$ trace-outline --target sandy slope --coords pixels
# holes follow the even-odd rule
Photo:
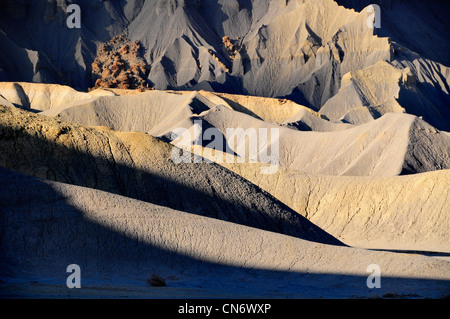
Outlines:
[[[2,107],[0,114],[0,166],[43,178],[99,189],[193,213],[212,217],[312,240],[335,244],[339,242],[271,196],[241,177],[215,164],[201,163],[183,163],[177,164],[172,161],[172,146],[143,133],[127,133],[113,131],[105,127],[91,128],[72,124],[55,119],[14,108]]]
[[[450,177],[450,170],[394,177],[357,177],[306,175],[298,171],[281,168],[277,173],[270,175],[260,174],[261,164],[229,164],[224,161],[220,164],[257,185],[320,227],[348,245],[368,248],[421,251],[450,252],[450,238],[448,232],[450,225],[450,205],[449,201]]]
[[[148,91],[144,93],[119,95],[111,91],[102,90],[94,91],[89,94],[76,92],[69,88],[60,86],[44,86],[45,94],[41,93],[41,85],[34,84],[2,83],[0,93],[15,103],[21,102],[16,97],[21,91],[17,89],[18,84],[25,88],[25,99],[37,102],[22,106],[37,110],[43,109],[43,105],[50,105],[42,114],[59,117],[60,119],[83,125],[98,126],[106,126],[119,131],[137,131],[170,140],[173,131],[178,128],[192,129],[195,120],[201,120],[203,128],[213,127],[219,129],[215,133],[226,135],[227,128],[264,129],[278,128],[280,133],[279,146],[279,165],[311,174],[374,176],[392,176],[404,173],[423,172],[449,168],[450,140],[447,136],[417,117],[402,113],[386,113],[382,117],[360,125],[341,124],[329,122],[313,111],[291,102],[283,103],[276,99],[248,97],[200,92],[180,92]],[[362,75],[361,82],[367,84],[366,93],[376,100],[382,99],[375,86],[364,80]],[[237,142],[233,150],[242,156],[246,155],[239,151],[242,140]],[[77,100],[79,94],[86,96],[85,100]],[[262,145],[258,145],[258,152],[268,147]],[[270,121],[283,122],[281,127]],[[398,105],[393,97],[390,103]],[[386,93],[386,99],[390,99],[391,94]],[[68,90],[72,90],[70,96],[66,96]],[[403,73],[395,71],[400,78]],[[368,102],[371,106],[379,102]],[[340,111],[335,105],[332,110]],[[384,68],[393,69],[388,64]],[[350,111],[354,111],[356,107],[350,107]],[[314,132],[302,132],[310,129]],[[204,146],[209,143],[205,139]],[[339,93],[334,99],[339,99]],[[63,102],[67,97],[67,103]]]
[[[448,131],[450,128],[448,120],[450,116],[449,109],[444,105],[448,103],[448,81],[450,72],[447,67],[418,57],[409,52],[402,52],[407,58],[403,57],[400,62],[396,61],[391,64],[384,61],[380,61],[369,67],[345,74],[341,81],[341,86],[338,93],[327,101],[319,111],[333,121],[341,120],[354,124],[361,124],[372,120],[390,112],[400,113],[404,112],[422,117],[429,123],[440,129]],[[436,76],[435,70],[439,71],[444,76]],[[446,93],[444,94],[436,93],[439,91]],[[444,97],[440,101],[439,96]]]
[[[269,130],[273,128],[279,128],[279,155],[280,165],[307,173],[314,174],[366,176],[391,176],[401,174],[405,169],[409,172],[421,172],[449,168],[450,141],[446,135],[439,132],[423,121],[411,115],[390,113],[375,121],[351,128],[333,132],[302,132],[283,127],[279,127],[230,110],[219,106],[200,116],[207,124],[216,128],[226,136],[227,128],[263,129]],[[414,147],[426,144],[427,156],[422,156]],[[246,155],[238,150],[241,143],[245,143],[245,139],[240,139],[233,150],[241,156]],[[260,143],[258,147],[258,152],[271,147]],[[416,160],[419,156],[421,161]]]
[[[0,91],[4,98],[17,106],[38,111],[43,111],[63,106],[65,107],[69,107],[74,104],[84,103],[93,99],[93,97],[100,92],[98,91],[92,94],[76,91],[70,87],[54,84],[29,83],[25,82],[0,82]],[[109,92],[103,91],[105,95]]]
[[[177,209],[301,237],[306,236],[303,231],[307,226],[302,219],[295,218],[301,215],[346,244],[373,248],[418,250],[448,252],[450,246],[447,232],[449,224],[448,207],[449,171],[440,171],[424,174],[399,177],[343,177],[305,175],[299,171],[280,168],[276,174],[262,175],[259,164],[220,164],[239,175],[231,173],[220,166],[206,163],[176,164],[171,161],[172,146],[141,133],[127,133],[112,131],[106,128],[88,128],[25,112],[15,108],[3,107],[2,113],[1,166],[40,177],[109,191]],[[318,230],[316,239],[327,242],[332,239]],[[268,192],[272,197],[261,191],[259,187]],[[426,156],[425,150],[417,150],[422,154]]]
[[[300,112],[304,112],[314,118],[320,119],[320,114],[306,107],[286,99],[267,98],[254,96],[231,94],[200,91],[199,93],[207,98],[216,105],[229,105],[231,109],[256,117],[267,122],[282,123],[287,121]],[[218,96],[221,99],[217,99]]]
[[[129,105],[136,105],[148,104],[158,108],[156,112],[164,112],[164,108],[170,108],[172,104],[178,105],[184,103],[187,98],[193,96],[193,91],[147,91],[144,95],[148,98],[138,97],[128,97],[132,95],[138,95],[143,93],[137,90],[113,89],[97,89],[87,93],[74,90],[68,86],[21,82],[0,82],[0,91],[6,100],[20,107],[37,111],[41,111],[45,114],[52,115],[58,114],[64,110],[75,107],[98,107],[99,104],[117,108]],[[282,123],[290,119],[303,110],[314,117],[321,118],[320,114],[310,109],[289,100],[212,92],[202,90],[197,92],[197,98],[205,97],[209,102],[202,101],[211,105],[223,105],[231,109],[250,115],[268,122]],[[117,96],[127,96],[128,98],[112,99]],[[174,97],[174,95],[185,95],[184,99],[180,97]],[[120,109],[114,110],[121,113]]]
[[[7,295],[32,295],[33,289],[24,284],[29,280],[37,282],[38,288],[34,287],[34,293],[48,294],[50,289],[55,297],[65,284],[67,264],[77,263],[82,269],[82,285],[89,290],[80,290],[79,294],[89,297],[91,287],[97,287],[97,295],[108,294],[108,286],[127,294],[130,287],[142,287],[151,273],[157,273],[165,277],[175,296],[181,292],[187,296],[208,294],[215,289],[215,296],[287,297],[336,295],[343,297],[370,296],[373,292],[366,287],[367,266],[378,263],[382,272],[382,289],[378,293],[389,291],[401,294],[415,294],[422,297],[439,297],[446,293],[446,280],[450,280],[449,262],[422,256],[372,251],[321,244],[179,211],[96,190],[33,178],[1,169],[0,201],[4,203],[0,217],[3,236],[0,293]],[[141,297],[158,297],[167,294],[165,290],[134,288],[142,293],[130,292]],[[39,284],[57,285],[53,289]]]

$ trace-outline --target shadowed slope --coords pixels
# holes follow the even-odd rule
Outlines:
[[[450,252],[450,237],[448,233],[450,226],[450,204],[448,200],[450,193],[450,170],[423,173],[405,176],[385,177],[356,177],[307,175],[297,171],[281,167],[277,173],[270,175],[260,174],[261,164],[229,164],[223,161],[221,165],[233,171],[271,194],[285,204],[346,244],[366,248],[445,252]]]
[[[34,114],[14,108],[2,107],[0,114],[0,166],[35,176],[107,191],[196,214],[208,216],[317,241],[336,244],[341,244],[336,240],[271,196],[239,176],[215,164],[200,163],[184,164],[175,164],[171,158],[172,146],[145,134],[116,132],[106,128],[89,128],[62,122],[51,118]]]
[[[283,235],[179,211],[96,190],[29,177],[0,168],[0,220],[2,235],[0,274],[0,296],[5,297],[41,296],[49,294],[54,297],[80,295],[84,297],[126,295],[151,298],[164,297],[273,297],[369,297],[373,292],[366,287],[367,266],[376,262],[382,270],[382,287],[377,293],[393,292],[407,295],[413,293],[422,297],[439,297],[445,294],[450,277],[448,262],[422,256],[372,251],[319,244]],[[75,263],[81,267],[81,289],[69,293],[65,286],[67,275],[66,266]],[[145,281],[153,272],[166,278],[168,287],[163,289],[145,287]]]

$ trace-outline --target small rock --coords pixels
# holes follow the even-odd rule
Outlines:
[[[156,274],[152,274],[150,279],[147,279],[147,283],[154,287],[165,287],[166,285],[166,283],[164,279],[158,275]]]

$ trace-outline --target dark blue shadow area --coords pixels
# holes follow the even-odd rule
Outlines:
[[[215,164],[174,164],[170,158],[162,157],[156,147],[156,155],[148,153],[148,158],[159,155],[159,160],[166,163],[151,162],[164,168],[159,171],[149,167],[144,170],[131,164],[126,165],[114,160],[113,155],[108,158],[99,155],[95,156],[84,151],[45,139],[38,131],[0,125],[0,166],[26,174],[70,184],[97,189],[198,215],[205,216],[288,235],[312,241],[334,245],[344,244],[269,194],[237,175]],[[59,131],[58,139],[65,135],[87,145],[91,143],[83,140],[66,125],[56,126]],[[233,185],[237,180],[244,186],[247,193],[233,191]],[[187,175],[182,173],[188,171]]]
[[[246,268],[205,261],[153,245],[130,237],[87,219],[84,212],[76,208],[50,184],[38,179],[0,168],[0,237],[1,241],[0,260],[0,298],[215,298],[361,298],[379,296],[406,298],[437,297],[448,295],[450,286],[447,281],[382,277],[380,289],[366,287],[366,277],[337,274],[304,273]],[[66,266],[75,263],[82,269],[82,289],[68,289],[66,285]],[[167,287],[149,287],[145,281],[154,272],[166,278]]]

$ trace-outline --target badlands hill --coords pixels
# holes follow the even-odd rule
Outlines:
[[[151,86],[157,89],[183,89],[216,91],[270,97],[285,97],[317,110],[325,107],[332,117],[342,116],[351,123],[378,116],[401,107],[410,113],[421,116],[438,129],[449,131],[449,65],[449,52],[448,24],[445,13],[449,11],[449,3],[438,0],[428,1],[426,5],[419,1],[381,1],[381,29],[367,27],[374,21],[373,13],[368,10],[369,1],[297,0],[259,1],[219,0],[215,1],[179,0],[132,0],[125,2],[104,2],[78,1],[82,13],[82,28],[69,29],[66,24],[68,1],[48,1],[44,2],[7,0],[2,2],[0,9],[0,37],[3,48],[0,53],[0,80],[67,84],[75,88],[84,90],[96,84],[98,62],[105,59],[99,50],[115,36],[126,36],[131,45],[138,41],[144,53],[137,65],[142,70],[120,75],[131,83],[136,73]],[[364,82],[377,80],[389,65],[394,69],[384,81],[387,88],[377,100],[369,97],[376,92]],[[343,91],[338,100],[344,100],[347,91],[351,91],[353,105],[333,110],[325,103]],[[104,71],[109,74],[116,72],[108,62]]]
[[[450,248],[448,234],[450,204],[448,200],[450,185],[450,170],[423,173],[399,177],[354,177],[309,175],[290,169],[282,168],[275,174],[260,174],[261,164],[236,164],[223,161],[219,164],[224,166],[257,185],[318,226],[348,245],[376,249],[391,249],[398,250],[448,252]],[[218,158],[210,157],[212,161]]]
[[[387,277],[385,289],[406,295],[420,291],[420,296],[439,297],[444,295],[448,274],[448,262],[429,257],[367,250],[371,249],[412,251],[445,255],[449,250],[448,194],[450,178],[440,165],[448,165],[448,135],[433,128],[424,121],[407,114],[386,114],[382,118],[357,126],[349,124],[336,130],[302,131],[262,120],[272,117],[270,110],[283,110],[284,102],[277,99],[263,99],[261,111],[241,96],[200,92],[181,92],[102,90],[83,93],[60,86],[19,83],[2,83],[3,104],[0,115],[0,166],[29,176],[2,170],[2,180],[10,186],[2,188],[2,221],[7,239],[2,250],[2,278],[11,286],[2,292],[4,296],[34,296],[54,292],[53,285],[61,280],[56,269],[74,259],[86,269],[86,282],[92,287],[109,286],[111,277],[121,278],[116,287],[133,287],[135,296],[150,293],[156,298],[162,292],[145,289],[145,278],[155,272],[167,277],[172,290],[169,295],[186,295],[186,289],[202,286],[195,294],[199,296],[330,296],[368,296],[368,289],[354,283],[363,280],[369,260],[382,265]],[[361,177],[309,174],[282,164],[274,174],[261,174],[261,163],[195,163],[206,152],[190,156],[193,163],[175,164],[171,158],[170,131],[179,126],[192,127],[194,119],[219,130],[228,124],[281,128],[287,141],[281,149],[290,154],[309,139],[340,141],[336,133],[348,133],[346,146],[372,128],[381,136],[389,135],[388,141],[375,137],[382,151],[389,152],[389,145],[394,143],[390,156],[381,154],[374,162],[385,166],[384,170],[370,170],[367,160],[360,161]],[[302,115],[293,115],[300,123],[305,115],[329,126],[344,125],[332,123],[307,108],[288,104],[281,122],[297,111]],[[396,160],[404,166],[408,157],[418,160],[408,173],[417,173],[421,168],[425,173],[399,177],[400,170],[386,173]],[[15,226],[30,234],[42,231],[44,235],[29,236],[30,243],[16,240]],[[37,281],[45,286],[18,286],[17,279]],[[247,289],[235,287],[243,275],[248,285]],[[338,292],[328,287],[330,281],[346,288]],[[269,291],[257,282],[262,278],[274,288]],[[94,294],[114,297],[116,293],[101,290]],[[199,275],[212,269],[224,275]],[[369,146],[366,151],[372,158],[378,153]],[[329,148],[328,152],[344,152],[339,148]],[[287,287],[281,277],[288,278],[291,284]],[[228,282],[228,286],[216,287],[219,282]],[[210,100],[228,102],[218,106]],[[399,153],[399,145],[404,145],[405,153]],[[303,143],[294,142],[306,134]],[[68,250],[75,252],[69,256],[62,254]],[[79,233],[91,235],[76,239]],[[54,254],[43,254],[49,248]]]
[[[167,144],[157,140],[146,134],[115,132],[105,127],[89,128],[70,124],[43,116],[30,114],[15,108],[2,107],[0,127],[2,139],[0,147],[0,166],[34,176],[107,191],[196,214],[219,218],[237,223],[331,244],[339,244],[339,242],[275,199],[241,177],[230,172],[217,165],[205,163],[177,164],[171,160],[171,147]]]
[[[206,217],[195,215],[97,190],[33,178],[0,168],[0,201],[9,203],[0,216],[3,234],[1,275],[33,281],[38,280],[35,284],[14,289],[12,284],[0,284],[0,295],[12,297],[55,296],[58,292],[75,297],[118,297],[122,296],[167,298],[176,296],[233,298],[258,296],[267,298],[370,297],[372,293],[365,286],[368,265],[376,262],[383,272],[381,293],[439,298],[448,292],[449,269],[448,262],[423,256],[371,251],[346,247],[326,245]],[[65,267],[76,262],[82,269],[82,288],[72,292],[60,287],[66,279]],[[166,278],[168,288],[146,288],[145,283],[152,273],[157,273]]]
[[[450,137],[431,126],[420,118],[402,113],[387,113],[380,118],[360,125],[335,124],[322,118],[320,114],[292,102],[280,104],[277,99],[245,98],[235,95],[222,94],[217,95],[207,92],[172,92],[150,91],[140,94],[112,96],[113,92],[102,90],[89,93],[72,92],[71,98],[67,98],[66,92],[71,89],[64,87],[55,87],[43,94],[40,85],[22,83],[1,83],[0,88],[5,98],[16,105],[35,110],[43,110],[42,114],[59,117],[59,119],[83,125],[96,126],[106,126],[117,131],[140,132],[171,140],[172,132],[177,128],[192,129],[195,121],[202,124],[199,133],[203,135],[205,129],[213,127],[219,138],[224,138],[222,152],[231,141],[227,139],[226,128],[257,129],[279,129],[279,165],[312,174],[367,176],[377,175],[390,176],[430,171],[450,168]],[[238,140],[232,150],[242,157],[256,155],[240,153],[240,147],[244,146],[246,140]],[[255,152],[267,149],[269,154],[271,147],[259,144]],[[307,127],[309,131],[301,131],[301,127]],[[209,141],[204,140],[202,144],[207,145]],[[64,98],[70,103],[63,103]],[[291,129],[292,125],[299,130]]]

